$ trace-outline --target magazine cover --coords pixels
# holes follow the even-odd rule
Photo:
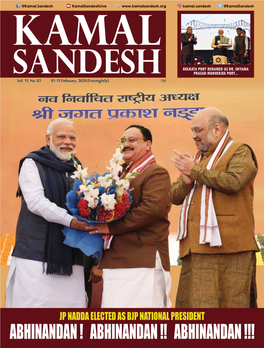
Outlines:
[[[1,302],[1,347],[16,347],[20,342],[29,345],[80,345],[113,343],[117,345],[148,344],[177,344],[179,340],[218,344],[260,343],[264,303],[264,246],[263,123],[263,46],[261,41],[264,1],[101,1],[13,1],[1,1],[1,234],[0,238]]]

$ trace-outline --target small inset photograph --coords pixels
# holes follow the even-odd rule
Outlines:
[[[178,77],[253,77],[254,72],[253,65],[253,12],[210,12],[203,13],[178,12]]]

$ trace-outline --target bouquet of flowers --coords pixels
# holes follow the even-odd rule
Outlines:
[[[132,202],[132,197],[129,188],[130,180],[134,178],[138,173],[136,172],[127,174],[125,177],[120,176],[122,169],[123,153],[125,138],[119,143],[120,147],[116,149],[115,153],[110,161],[110,167],[106,167],[109,171],[105,173],[101,176],[94,171],[89,178],[87,168],[82,169],[81,165],[76,162],[73,155],[72,156],[76,170],[72,177],[75,181],[73,185],[73,189],[66,196],[66,204],[68,208],[78,220],[86,222],[91,225],[113,221],[122,217],[129,209]],[[87,232],[65,227],[62,231],[65,236],[64,244],[80,249],[88,256],[92,255],[98,258],[102,253],[103,243],[102,234],[95,234],[91,235]]]

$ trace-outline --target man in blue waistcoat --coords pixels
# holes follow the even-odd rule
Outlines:
[[[21,160],[19,166],[19,187],[16,195],[21,197],[22,203],[17,225],[16,240],[6,286],[6,307],[23,308],[50,307],[79,308],[87,306],[84,277],[84,258],[81,251],[63,244],[64,237],[61,231],[64,226],[86,231],[88,225],[79,221],[68,212],[66,205],[66,195],[71,189],[73,180],[71,176],[75,170],[71,157],[71,153],[76,154],[77,134],[72,122],[65,119],[58,119],[51,122],[48,126],[46,134],[46,145],[39,150],[30,153]],[[97,268],[93,266],[92,273],[92,278],[96,279],[97,274],[93,275]]]

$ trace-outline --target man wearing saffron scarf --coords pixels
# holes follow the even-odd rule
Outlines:
[[[169,256],[168,251],[168,239],[169,229],[168,213],[170,209],[169,191],[170,187],[170,178],[167,170],[158,165],[151,150],[152,140],[151,132],[143,126],[133,125],[126,129],[122,136],[127,138],[124,144],[124,173],[139,171],[140,174],[136,176],[130,184],[131,193],[133,197],[133,204],[125,216],[118,220],[105,224],[100,224],[90,230],[97,230],[90,233],[104,233],[113,236],[109,249],[105,251],[99,265],[103,270],[103,289],[102,308],[154,308],[166,306],[170,307],[169,293],[171,285]]]
[[[47,128],[46,141],[47,145],[36,151],[30,153],[20,161],[19,170],[19,186],[17,195],[23,199],[17,226],[16,241],[6,286],[6,307],[24,308],[35,307],[86,307],[86,302],[84,278],[83,255],[80,251],[63,244],[64,238],[61,231],[64,225],[75,229],[86,230],[88,225],[79,221],[68,213],[66,205],[66,195],[71,188],[71,176],[75,170],[71,155],[76,152],[77,134],[72,122],[64,119],[59,119],[51,122]]]
[[[253,150],[246,144],[233,140],[230,136],[228,129],[229,122],[220,110],[210,107],[199,111],[193,119],[191,131],[198,150],[194,159],[186,152],[181,153],[175,150],[176,156],[172,158],[176,167],[180,172],[180,176],[171,188],[171,199],[173,204],[182,205],[180,217],[178,236],[180,243],[180,257],[183,261],[176,302],[176,308],[244,308],[257,307],[256,296],[256,260],[255,253],[258,249],[254,236],[253,197],[253,185],[257,170],[257,162]]]

